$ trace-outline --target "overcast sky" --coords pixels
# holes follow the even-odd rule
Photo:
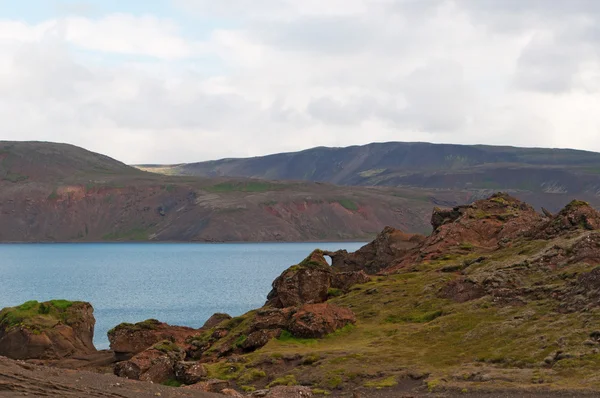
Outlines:
[[[227,157],[252,156],[319,146],[345,146],[380,141],[421,141],[577,148],[600,151],[600,0],[118,0],[76,1],[46,0],[0,0],[0,139],[68,142],[131,163],[180,163]]]

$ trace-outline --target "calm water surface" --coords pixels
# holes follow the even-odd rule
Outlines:
[[[274,278],[291,265],[298,263],[317,247],[326,250],[346,249],[353,252],[364,243],[271,243],[249,244],[172,244],[122,243],[118,244],[16,244],[0,245],[0,308],[18,305],[29,300],[43,301],[60,298],[90,302],[94,306],[96,319],[95,344],[100,349],[108,348],[107,330],[122,322],[136,322],[152,317],[171,324],[199,327],[215,312],[225,312],[235,316],[264,304]]]

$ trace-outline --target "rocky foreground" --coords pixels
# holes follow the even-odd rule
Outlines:
[[[264,307],[237,317],[217,313],[200,329],[168,325],[156,320],[118,325],[108,333],[112,351],[98,352],[91,345],[94,321],[90,304],[56,301],[44,303],[30,302],[0,311],[0,354],[22,362],[2,360],[3,374],[24,368],[30,376],[0,377],[0,390],[34,393],[36,373],[55,372],[56,377],[79,377],[78,388],[88,388],[87,371],[120,375],[119,395],[111,390],[115,375],[97,377],[99,396],[130,396],[127,388],[139,388],[142,394],[188,394],[214,392],[232,396],[303,397],[318,395],[379,397],[418,396],[598,396],[600,385],[600,214],[585,202],[573,201],[557,214],[536,212],[532,207],[505,194],[497,194],[485,200],[447,210],[435,209],[432,216],[433,233],[429,236],[409,234],[387,227],[375,240],[354,253],[313,251],[304,261],[287,269],[275,281]],[[80,394],[82,390],[64,388],[71,394]],[[63,380],[61,386],[75,385]],[[22,386],[15,388],[17,377]]]

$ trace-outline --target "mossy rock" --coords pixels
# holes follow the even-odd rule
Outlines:
[[[129,323],[122,323],[113,328],[108,331],[108,335],[114,334],[118,331],[125,330],[135,332],[133,331],[150,330],[156,330],[161,323],[161,322],[155,319],[149,319],[135,324]]]
[[[76,322],[78,320],[76,316],[68,311],[74,304],[85,304],[82,302],[63,300],[52,300],[45,302],[40,302],[32,300],[15,307],[4,308],[0,313],[0,325],[6,329],[17,327],[23,327],[34,330],[43,330],[51,328],[60,323],[64,323],[68,324]]]

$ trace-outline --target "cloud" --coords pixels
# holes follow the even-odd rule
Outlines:
[[[299,2],[290,0],[173,0],[173,6],[186,15],[179,18],[174,10],[167,19],[148,6],[147,15],[128,14],[125,9],[97,16],[92,12],[70,13],[35,24],[13,20],[0,20],[0,117],[6,121],[2,139],[39,139],[74,143],[130,163],[176,163],[235,156],[251,156],[323,145],[340,146],[395,140],[571,147],[600,150],[600,92],[600,2],[579,0],[564,2],[496,0],[308,0]]]

